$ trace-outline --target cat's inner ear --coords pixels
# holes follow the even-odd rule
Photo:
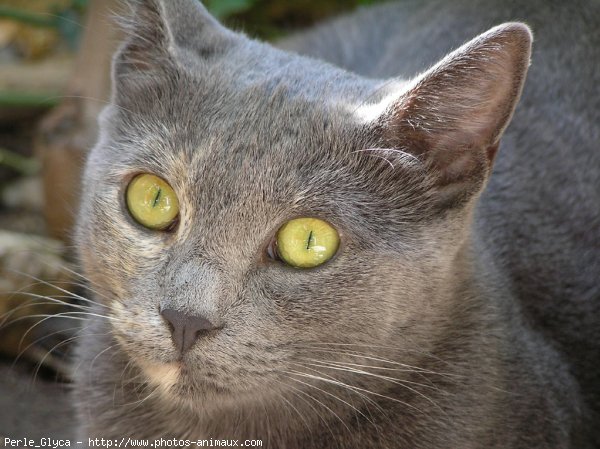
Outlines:
[[[432,68],[411,82],[399,98],[391,102],[376,121],[385,145],[411,153],[426,163],[445,202],[451,202],[467,198],[473,193],[480,190],[490,169],[502,134],[509,122],[519,98],[529,64],[532,38],[530,30],[526,25],[518,23],[508,23],[494,28],[472,40],[447,56]]]
[[[235,40],[235,34],[225,28],[209,14],[199,0],[128,0],[131,11],[122,22],[125,33],[125,39],[115,56],[113,62],[113,77],[115,88],[118,89],[120,82],[126,83],[133,78],[134,84],[143,86],[144,82],[160,76],[168,67],[189,65],[223,52]]]

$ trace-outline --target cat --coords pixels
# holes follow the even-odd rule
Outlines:
[[[195,0],[137,0],[126,23],[127,36],[113,59],[113,98],[100,117],[100,139],[87,160],[76,237],[80,261],[96,300],[78,343],[74,393],[81,438],[177,438],[196,445],[200,439],[259,440],[268,448],[590,448],[599,446],[600,378],[600,189],[599,114],[600,7],[597,2],[402,1],[369,8],[284,40],[276,48],[223,27]]]

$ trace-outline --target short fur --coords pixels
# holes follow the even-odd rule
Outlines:
[[[600,153],[597,147],[600,121],[598,3],[530,1],[506,3],[475,0],[392,3],[360,12],[281,43],[281,47],[319,59],[279,50],[224,28],[193,0],[133,0],[127,38],[113,61],[113,100],[101,117],[101,138],[88,159],[77,236],[81,261],[97,301],[79,346],[76,391],[81,437],[260,439],[270,448],[591,448],[598,445],[600,330]],[[281,224],[299,215],[325,218],[339,230],[343,241],[335,258],[316,269],[298,270],[267,258],[266,247]],[[133,222],[123,201],[127,182],[140,172],[157,174],[172,184],[181,205],[179,224],[172,232],[150,231]],[[164,307],[204,316],[223,328],[199,339],[183,356],[177,352],[160,312]],[[474,39],[416,78],[411,77],[490,25],[525,18],[537,35],[528,85],[499,151],[497,147],[521,93],[530,58],[531,33],[520,23],[503,24]]]

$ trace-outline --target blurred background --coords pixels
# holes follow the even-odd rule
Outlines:
[[[71,239],[72,226],[78,202],[79,179],[88,149],[94,144],[97,132],[96,118],[110,94],[110,58],[119,41],[119,32],[112,19],[123,10],[122,0],[0,0],[0,446],[4,437],[73,437],[66,429],[70,414],[66,393],[73,368],[69,357],[82,316],[77,307],[85,295],[85,282],[78,276]],[[255,37],[272,41],[317,22],[379,0],[205,0],[206,7],[225,24]]]

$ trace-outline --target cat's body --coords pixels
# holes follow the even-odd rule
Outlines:
[[[311,54],[372,78],[411,77],[487,27],[509,20],[527,20],[537,35],[528,82],[513,121],[503,138],[487,188],[473,209],[495,154],[495,148],[519,92],[528,59],[527,33],[522,26],[508,25],[465,49],[467,65],[440,69],[418,85],[370,80],[243,40],[219,27],[188,2],[181,0],[168,7],[150,1],[140,2],[133,34],[115,61],[115,105],[104,114],[101,140],[89,159],[78,236],[82,261],[102,304],[95,311],[113,318],[91,317],[79,348],[76,394],[83,436],[200,439],[262,439],[267,448],[591,448],[598,444],[600,329],[600,229],[599,74],[593,69],[600,59],[599,4],[528,2],[506,8],[491,2],[403,2],[375,8],[282,43],[283,47]],[[321,216],[340,228],[342,240],[338,256],[315,270],[289,269],[261,254],[272,231],[294,216]],[[177,229],[170,234],[136,228],[119,198],[132,175],[142,172],[156,173],[173,185],[183,205]],[[224,327],[195,343],[179,362],[160,310],[166,307],[208,317]],[[437,148],[455,145],[463,155],[449,161]],[[488,73],[505,100],[489,96]],[[425,161],[432,153],[430,165],[415,164],[410,153]],[[488,157],[470,156],[480,146]],[[369,152],[376,147],[402,151]]]

